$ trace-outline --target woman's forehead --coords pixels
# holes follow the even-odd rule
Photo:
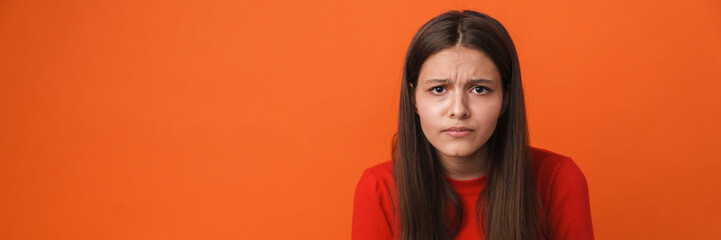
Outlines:
[[[446,84],[455,84],[456,81],[452,79],[447,78],[443,79],[439,78],[436,78],[432,79],[427,79],[423,81],[423,84],[429,85]],[[460,80],[468,84],[492,84],[496,82],[495,80],[480,78],[474,78],[476,79]]]
[[[440,83],[453,84],[457,82],[461,82],[465,83],[470,81],[487,80],[480,82],[489,83],[500,80],[500,75],[492,60],[479,50],[463,47],[451,47],[443,50],[435,54],[431,55],[423,65],[420,72],[419,79],[420,84],[431,84]]]

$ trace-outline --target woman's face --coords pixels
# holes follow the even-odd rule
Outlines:
[[[455,158],[462,159],[475,159],[492,134],[494,130],[503,105],[503,96],[500,74],[491,59],[479,50],[460,46],[445,49],[430,56],[422,66],[418,80],[418,86],[414,86],[414,104],[420,119],[423,132],[432,145],[437,149],[436,153],[443,159]],[[461,129],[451,129],[457,126]]]

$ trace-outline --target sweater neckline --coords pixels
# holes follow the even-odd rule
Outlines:
[[[457,193],[461,194],[466,195],[470,194],[475,195],[479,194],[485,186],[486,184],[488,174],[484,174],[484,175],[478,178],[467,180],[457,180],[443,174],[443,176],[446,180]]]

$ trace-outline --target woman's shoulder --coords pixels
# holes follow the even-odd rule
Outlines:
[[[531,157],[531,165],[536,176],[536,179],[540,185],[546,185],[546,187],[561,178],[566,178],[570,177],[575,179],[577,181],[581,181],[585,182],[585,177],[579,167],[571,157],[548,150],[536,147],[530,147]]]
[[[396,188],[395,180],[393,177],[393,170],[392,161],[388,161],[378,163],[367,168],[363,171],[356,188],[356,192],[357,196],[361,192],[367,192],[367,195],[373,195],[377,197],[390,198]]]
[[[541,148],[531,147],[531,162],[536,178],[537,186],[541,194],[548,196],[554,192],[570,190],[579,191],[587,191],[587,182],[585,176],[580,168],[571,157]]]
[[[574,162],[571,158],[565,155],[561,154],[545,149],[537,147],[529,146],[531,158],[530,159],[534,170],[539,171],[551,171],[555,169],[566,162]]]
[[[369,167],[365,169],[362,178],[375,178],[384,182],[388,182],[393,180],[393,167],[392,162],[393,161],[389,160],[384,162],[378,163]]]
[[[379,163],[365,169],[357,185],[355,193],[354,202],[352,226],[352,239],[391,239],[398,226],[397,214],[393,217],[394,208],[393,199],[396,199],[395,191],[390,187],[394,186],[392,179],[392,164],[390,160],[385,162]]]
[[[570,157],[547,150],[538,148],[531,148],[532,164],[535,166],[537,189],[550,223],[553,226],[556,236],[563,239],[593,239],[593,230],[592,230],[588,184],[584,174],[574,160]]]

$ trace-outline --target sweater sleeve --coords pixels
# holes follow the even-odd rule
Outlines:
[[[548,215],[554,231],[555,239],[594,239],[593,234],[590,207],[588,185],[585,177],[581,170],[570,158],[567,158],[559,164],[554,174],[551,191],[551,202]]]
[[[351,239],[356,240],[388,240],[392,239],[392,233],[390,227],[390,222],[384,211],[383,202],[389,196],[386,196],[387,188],[385,184],[374,174],[367,170],[365,170],[356,187],[354,199],[352,225],[352,234]]]

